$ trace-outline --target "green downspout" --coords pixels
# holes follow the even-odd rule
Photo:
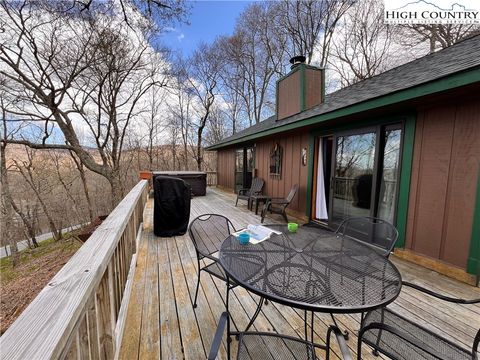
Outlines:
[[[471,239],[470,246],[469,255],[467,263],[467,272],[477,276],[477,281],[480,276],[480,168],[479,171],[477,181],[477,185],[476,202],[473,215],[473,222]]]
[[[406,118],[404,128],[404,134],[402,155],[399,190],[397,209],[397,213],[396,226],[399,233],[399,237],[395,247],[403,248],[405,245],[406,229],[408,209],[410,184],[411,178],[413,155],[416,119],[414,115],[411,115]]]

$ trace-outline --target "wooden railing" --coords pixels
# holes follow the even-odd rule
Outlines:
[[[215,171],[207,171],[207,186],[217,186],[217,172]]]
[[[132,275],[135,267],[137,242],[141,234],[143,215],[148,193],[147,181],[143,180],[137,184],[86,242],[38,295],[0,339],[0,358],[5,359],[57,359],[65,358],[88,359],[114,359],[122,333]]]

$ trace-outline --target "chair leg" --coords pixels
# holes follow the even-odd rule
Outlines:
[[[255,312],[247,326],[244,332],[247,332],[249,329],[253,324],[255,320],[258,316],[261,310],[264,300],[264,298],[262,297],[259,302],[257,306],[257,308]]]
[[[238,204],[238,197],[237,197],[235,205],[236,207]]]
[[[193,306],[194,310],[197,306],[197,300],[199,288],[200,280],[200,275],[201,271],[200,267],[200,263],[198,260],[198,267],[197,284],[195,294]]]
[[[349,339],[349,332],[346,330],[344,330],[343,333],[343,335],[346,341],[350,340]],[[335,326],[340,329],[334,316],[331,312],[330,315],[333,321]]]
[[[308,332],[307,321],[308,317],[307,310],[304,310],[304,331],[305,341],[308,341]]]
[[[288,223],[288,219],[285,211],[283,211],[282,214],[283,218],[285,219],[286,223]]]
[[[226,287],[226,300],[225,304],[226,306],[226,310],[228,314],[227,327],[227,358],[230,359],[231,351],[231,346],[230,327],[230,322],[229,303],[230,281],[228,277],[227,276]]]

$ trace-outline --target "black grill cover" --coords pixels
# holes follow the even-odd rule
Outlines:
[[[157,176],[154,180],[154,233],[156,236],[169,237],[177,235],[182,235],[186,233],[188,225],[190,213],[191,189],[190,185],[181,179],[172,177],[162,176]]]

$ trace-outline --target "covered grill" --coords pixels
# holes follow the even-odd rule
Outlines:
[[[190,213],[191,189],[190,185],[183,180],[179,178],[164,176],[156,176],[153,181],[154,191],[154,233],[156,236],[169,237],[177,235],[182,235],[186,233],[188,225]]]

